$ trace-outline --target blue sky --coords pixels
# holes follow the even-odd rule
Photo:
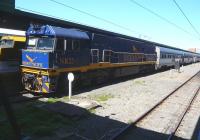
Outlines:
[[[129,0],[55,0],[57,1],[86,12],[101,18],[105,19],[129,29],[123,29],[103,21],[96,19],[92,17],[71,9],[55,3],[49,0],[16,0],[16,8],[23,10],[29,10],[46,15],[74,22],[115,32],[156,42],[165,44],[184,49],[193,48],[200,48],[200,36],[195,32],[176,6],[173,0],[133,0],[139,3],[172,22],[182,28],[189,33],[185,33],[185,32],[170,24],[164,21],[135,4]],[[200,34],[200,20],[199,16],[200,10],[200,1],[196,0],[175,0],[181,7],[184,12],[194,26]]]

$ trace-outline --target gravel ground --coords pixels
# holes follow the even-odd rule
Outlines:
[[[139,116],[145,112],[173,90],[184,82],[197,72],[200,70],[200,63],[188,65],[181,68],[181,73],[179,73],[174,70],[170,70],[147,76],[111,85],[102,87],[91,91],[79,94],[74,96],[74,98],[86,98],[96,100],[100,103],[102,107],[98,108],[93,112],[96,117],[92,117],[82,122],[77,126],[77,130],[84,129],[84,131],[76,131],[81,134],[92,139],[97,139],[106,133],[108,134],[110,129],[112,134],[116,130],[133,121]],[[100,99],[104,96],[107,99]],[[108,118],[107,121],[102,118]],[[108,120],[113,120],[109,122]],[[101,118],[100,120],[97,119]]]
[[[104,87],[90,91],[91,92],[82,93],[76,96],[86,98],[92,98],[94,99],[99,96],[106,95],[112,96],[106,101],[101,102],[102,107],[95,110],[95,114],[102,116],[109,116],[109,118],[120,121],[126,123],[132,121],[144,112],[145,112],[157,102],[161,100],[165,96],[193,75],[200,70],[200,64],[194,64],[187,66],[183,67],[181,73],[177,73],[176,71],[172,70],[167,71],[159,73],[144,77],[138,78],[120,83]]]
[[[200,114],[200,110],[199,112],[200,106],[200,91],[199,93],[189,110],[188,112],[181,123],[180,126],[177,131],[176,136],[177,136],[183,139],[196,139],[200,140],[200,116],[199,118]],[[195,131],[196,128],[196,133]]]
[[[199,79],[200,75],[199,73],[197,78],[196,76],[194,79],[187,83],[187,86],[185,86],[180,89],[174,94],[171,96],[162,104],[151,113],[144,119],[139,123],[137,125],[137,129],[130,132],[128,137],[127,135],[123,140],[131,140],[133,136],[138,138],[135,139],[142,139],[140,140],[147,139],[158,140],[162,139],[167,138],[167,136],[171,134],[178,123],[180,118],[179,118],[185,110],[189,102],[192,98],[196,92],[199,87],[200,77]],[[145,133],[140,134],[141,129],[143,129]],[[148,131],[152,131],[151,135],[149,135]]]

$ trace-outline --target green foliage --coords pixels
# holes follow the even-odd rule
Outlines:
[[[95,114],[96,110],[94,109],[89,109],[88,111],[90,112],[88,113]]]
[[[133,120],[127,120],[129,121],[126,123],[131,124],[133,123]]]
[[[60,100],[57,98],[48,98],[47,103],[54,103],[58,101]]]
[[[144,80],[134,80],[133,84],[143,85],[147,85],[146,84]]]
[[[99,102],[104,102],[114,97],[113,95],[108,94],[104,93],[104,94],[94,96],[91,98]]]

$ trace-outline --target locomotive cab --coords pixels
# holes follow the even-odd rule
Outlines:
[[[26,89],[35,92],[42,92],[44,93],[55,92],[56,88],[58,84],[58,79],[66,69],[73,71],[78,67],[84,66],[90,64],[89,50],[89,46],[90,42],[89,37],[87,33],[74,29],[66,29],[47,25],[39,27],[35,27],[31,26],[26,33],[27,37],[27,45],[26,49],[22,50],[22,68],[23,78],[22,80]]]

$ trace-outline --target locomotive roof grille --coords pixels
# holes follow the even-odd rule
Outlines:
[[[76,29],[70,29],[58,27],[48,25],[44,25],[44,26],[37,27],[33,26],[30,26],[26,32],[26,35],[29,36],[42,36],[59,37],[70,38],[74,39],[78,39],[89,40],[90,39],[87,33]]]

